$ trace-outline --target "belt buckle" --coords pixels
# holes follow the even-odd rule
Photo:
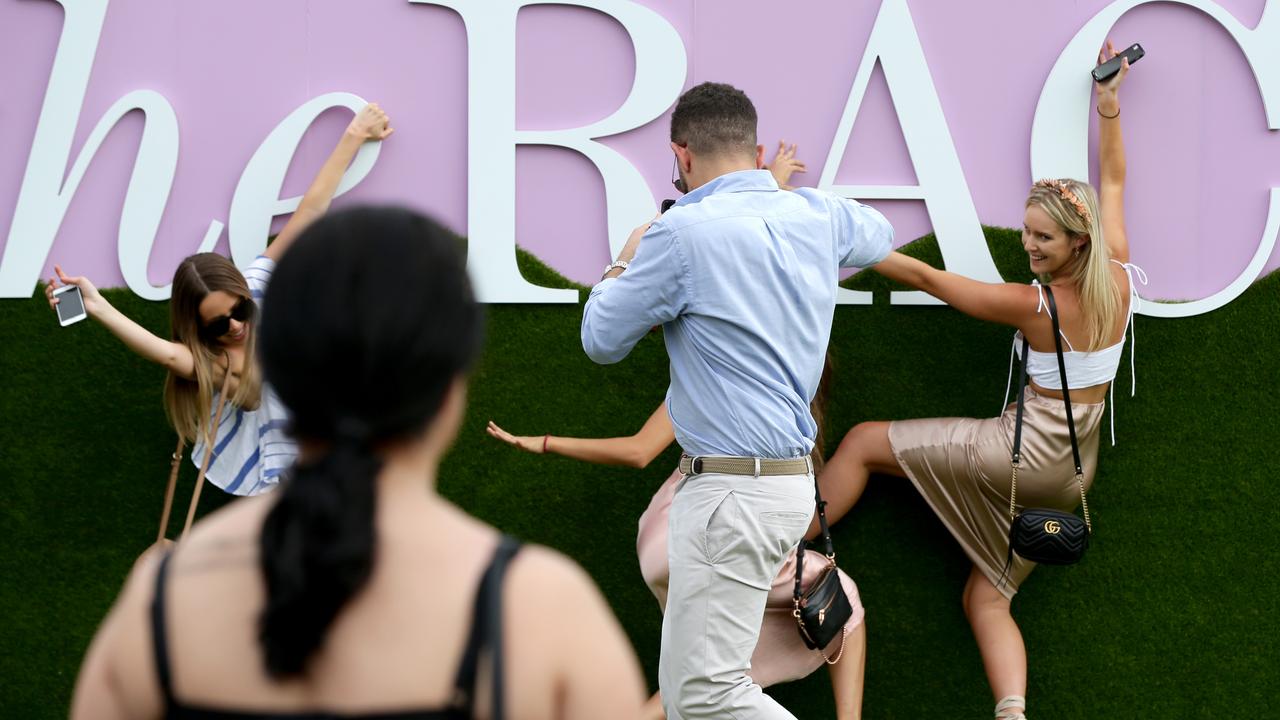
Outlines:
[[[684,454],[681,461],[681,467],[685,467],[685,461],[688,461],[688,472],[686,473],[686,477],[691,477],[701,473],[701,463],[703,457]]]

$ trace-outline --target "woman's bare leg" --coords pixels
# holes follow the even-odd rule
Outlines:
[[[835,702],[837,720],[860,720],[862,706],[866,651],[865,619],[847,638],[844,652],[836,663],[828,666]]]
[[[975,565],[972,570],[964,591],[963,603],[983,660],[984,666],[994,697],[997,701],[1008,696],[1025,696],[1027,677],[1027,661],[1024,643],[1020,631],[1011,615],[1010,600],[1003,595]]]
[[[829,523],[835,523],[858,501],[866,486],[870,473],[874,472],[906,477],[892,452],[888,436],[889,422],[864,422],[856,425],[846,434],[836,452],[827,462],[817,477],[822,498],[827,503],[826,514]],[[816,515],[805,538],[812,539],[821,533]]]

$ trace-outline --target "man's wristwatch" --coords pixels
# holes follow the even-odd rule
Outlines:
[[[625,271],[629,266],[628,261],[617,260],[605,267],[602,276],[602,280],[604,279],[603,275],[607,275],[611,271],[615,269],[621,269]]]

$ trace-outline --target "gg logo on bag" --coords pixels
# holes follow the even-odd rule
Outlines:
[[[1058,534],[1061,529],[1060,522],[1053,520],[1047,520],[1043,527],[1045,532],[1051,535]]]

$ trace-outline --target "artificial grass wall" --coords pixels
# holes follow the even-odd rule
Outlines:
[[[1270,694],[1280,678],[1273,647],[1278,630],[1272,509],[1278,504],[1275,379],[1280,373],[1280,275],[1271,275],[1224,309],[1185,320],[1137,320],[1139,394],[1130,399],[1127,361],[1117,382],[1117,448],[1104,441],[1091,504],[1098,534],[1081,566],[1037,569],[1013,604],[1030,652],[1029,707],[1034,718],[1275,716]],[[162,371],[135,357],[93,321],[59,329],[42,296],[0,304],[0,609],[0,717],[64,717],[84,649],[135,558],[153,540],[173,443],[161,406]],[[642,581],[634,554],[635,521],[677,460],[674,447],[642,472],[521,454],[487,438],[482,427],[491,418],[515,433],[605,436],[631,434],[663,399],[668,365],[659,334],[652,334],[619,366],[597,367],[580,352],[580,306],[491,306],[486,353],[472,381],[466,426],[441,472],[440,492],[481,518],[525,539],[554,547],[579,561],[604,589],[655,686],[661,617]],[[856,509],[834,528],[840,563],[859,585],[867,611],[869,646],[865,706],[867,718],[989,718],[992,704],[979,657],[958,603],[968,561],[907,482],[877,477]],[[831,345],[836,365],[828,424],[829,452],[848,428],[860,420],[952,415],[991,416],[999,410],[1012,332],[941,307],[888,306],[887,282],[869,272],[850,281],[851,286],[878,291],[875,306],[838,308]],[[770,691],[800,718],[832,717],[829,683],[822,673]],[[988,229],[988,239],[1003,275],[1012,282],[1030,279],[1015,232]],[[157,333],[167,332],[167,306],[113,290],[110,301]],[[522,255],[524,273],[539,284],[568,285],[535,260]],[[910,246],[911,253],[938,261],[937,245],[929,237]],[[202,499],[202,513],[228,501],[213,488]],[[188,494],[195,472],[184,462],[182,487]]]

